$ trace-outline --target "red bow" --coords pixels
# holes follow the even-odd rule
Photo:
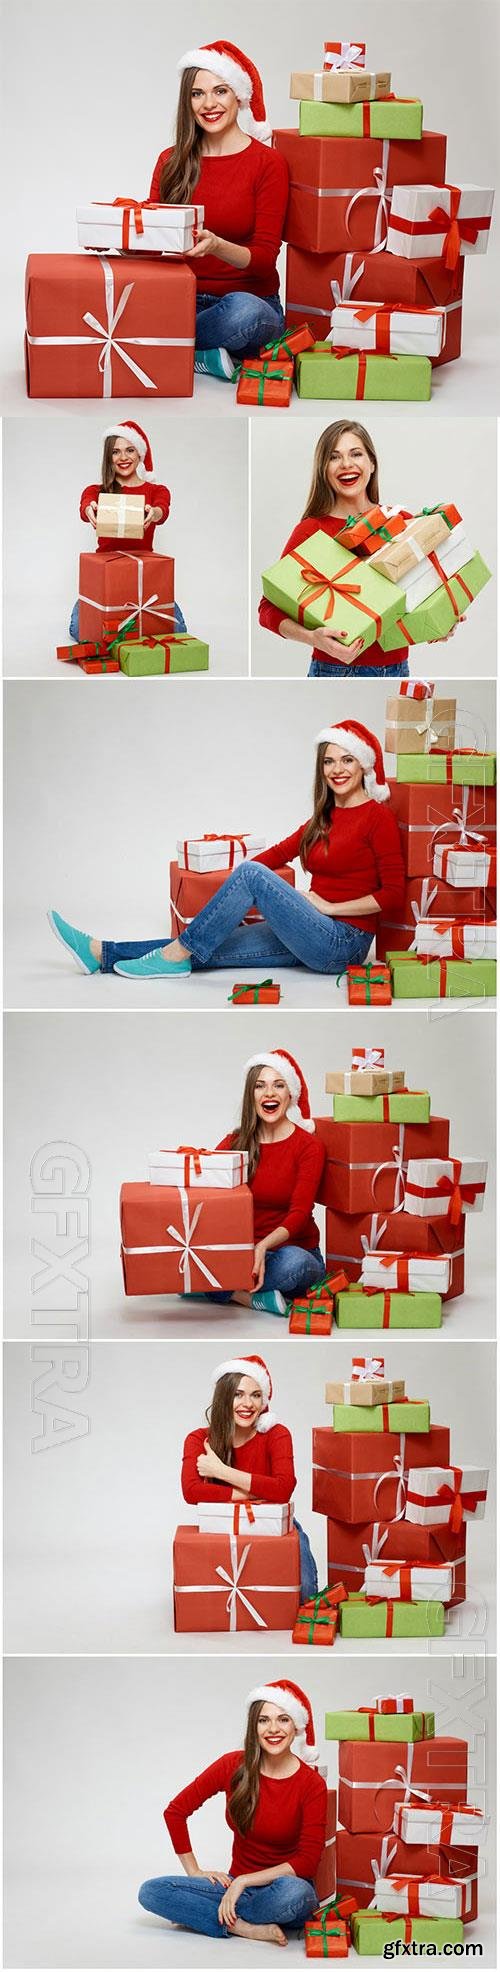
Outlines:
[[[445,235],[442,251],[442,259],[447,270],[455,271],[460,257],[462,240],[474,245],[478,242],[481,221],[474,219],[459,218],[461,191],[456,187],[449,187],[450,201],[450,210],[449,215],[444,208],[436,207],[429,213],[429,223],[432,228],[438,227]]]

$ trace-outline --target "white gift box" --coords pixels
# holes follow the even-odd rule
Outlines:
[[[464,922],[424,919],[416,923],[414,947],[418,955],[430,956],[461,957],[468,959],[487,957],[496,958],[497,923],[473,922]]]
[[[331,42],[327,41],[324,44],[324,53],[323,66],[325,70],[364,69],[366,58],[366,46],[364,42],[359,43],[348,41]]]
[[[171,254],[183,254],[193,247],[203,226],[204,209],[201,205],[179,206],[164,204],[149,205],[131,202],[125,207],[119,204],[96,202],[77,208],[77,229],[79,246],[102,253],[113,252]]]
[[[418,1254],[410,1256],[404,1253],[383,1254],[377,1251],[364,1253],[361,1268],[361,1285],[411,1293],[432,1291],[443,1295],[447,1292],[450,1284],[450,1261],[446,1254],[432,1255]],[[408,1285],[403,1285],[407,1277]]]
[[[451,265],[455,264],[453,249],[456,240],[457,255],[484,253],[487,249],[494,195],[493,190],[472,184],[457,186],[395,185],[392,192],[386,249],[393,254],[408,258],[441,258],[449,241]],[[456,218],[454,212],[459,193]]]
[[[409,1912],[410,1894],[412,1915],[423,1917],[435,1917],[454,1918],[464,1915],[464,1898],[465,1880],[449,1880],[444,1878],[429,1880],[416,1876],[381,1877],[376,1876],[373,1906],[378,1911],[405,1914]],[[415,1889],[418,1893],[418,1907],[415,1912]],[[465,1914],[470,1906],[470,1896],[468,1907],[465,1901]],[[469,1879],[470,1887],[473,1879]]]
[[[460,1210],[464,1212],[482,1212],[488,1167],[487,1163],[477,1159],[435,1159],[410,1159],[407,1166],[403,1209],[413,1215],[425,1217],[444,1217],[449,1215],[454,1194],[460,1192]]]
[[[250,834],[207,836],[177,842],[177,859],[179,868],[202,872],[230,870],[248,858],[256,857],[266,846],[265,839]]]
[[[410,526],[407,531],[416,557],[416,565],[407,572],[401,581],[406,597],[407,608],[414,609],[442,587],[442,579],[439,572],[414,538]],[[461,520],[451,529],[446,539],[434,552],[438,563],[447,579],[459,573],[473,557],[474,549],[466,533],[464,524]]]
[[[249,1537],[280,1536],[292,1532],[294,1523],[294,1512],[292,1504],[242,1502],[199,1503],[197,1507],[197,1522],[200,1533],[229,1533]],[[239,1475],[235,1468],[235,1486]]]
[[[383,353],[422,355],[428,357],[438,357],[443,347],[446,330],[446,313],[444,308],[402,308],[379,302],[351,300],[338,303],[333,312],[331,332],[328,338],[333,347],[375,352],[379,349],[378,325],[381,318],[390,317],[389,336],[389,351],[384,347]]]
[[[175,1150],[165,1149],[151,1151],[148,1155],[149,1181],[152,1185],[171,1186],[183,1185],[188,1188],[234,1189],[248,1182],[248,1153],[239,1151],[210,1151],[187,1147]]]
[[[383,1561],[367,1563],[362,1592],[369,1597],[374,1596],[384,1600],[401,1600],[401,1582],[405,1575],[409,1574],[411,1585],[411,1602],[436,1601],[450,1604],[453,1593],[453,1568],[451,1564],[442,1563],[430,1564],[383,1563]]]
[[[446,1836],[446,1846],[463,1845],[479,1846],[484,1839],[486,1820],[482,1811],[461,1805],[455,1810],[451,1803],[449,1808],[428,1803],[417,1804],[400,1802],[394,1806],[393,1830],[405,1843],[430,1846],[444,1845],[444,1832]],[[450,1832],[446,1831],[445,1816],[450,1815]]]
[[[421,1468],[410,1468],[408,1472],[404,1519],[416,1525],[429,1526],[447,1526],[451,1523],[455,1503],[459,1502],[460,1517],[464,1519],[484,1519],[489,1475],[488,1470],[474,1467],[456,1468],[425,1467]],[[444,1492],[448,1494],[446,1498],[438,1498]]]
[[[479,846],[455,847],[453,843],[435,843],[433,858],[433,874],[457,889],[473,887],[486,887],[496,882],[496,853]]]

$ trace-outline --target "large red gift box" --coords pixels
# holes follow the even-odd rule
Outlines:
[[[289,170],[290,192],[283,236],[293,245],[319,253],[356,249],[371,249],[377,242],[375,236],[381,199],[378,183],[384,172],[384,162],[387,157],[386,184],[426,183],[445,184],[446,138],[442,133],[424,132],[420,140],[383,142],[379,139],[302,136],[294,130],[278,129],[274,134],[274,145],[285,159]],[[351,199],[359,191],[366,193],[354,205],[347,230],[346,216]]]
[[[395,1803],[411,1798],[410,1788],[422,1789],[435,1801],[457,1802],[466,1800],[467,1793],[468,1745],[462,1738],[439,1737],[409,1744],[405,1742],[340,1742],[338,1757],[339,1787],[339,1816],[344,1827],[352,1833],[373,1831],[377,1835],[391,1832]]]
[[[446,330],[444,346],[438,358],[433,359],[433,368],[458,358],[461,350],[462,298],[464,262],[462,257],[455,272],[446,269],[443,260],[412,261],[386,253],[316,253],[289,245],[287,256],[286,316],[292,328],[298,318],[306,321],[318,340],[323,340],[329,335],[332,307],[341,299],[363,302],[404,303],[408,308],[441,306],[446,312]]]
[[[122,1186],[120,1195],[122,1256],[125,1292],[131,1295],[202,1293],[209,1291],[242,1289],[251,1292],[254,1248],[252,1195],[246,1184],[231,1190],[156,1186],[146,1183],[127,1183]]]
[[[177,862],[170,862],[170,894],[171,936],[182,938],[183,930],[219,890],[227,879],[229,871],[194,872],[181,869]],[[285,866],[276,873],[292,887],[295,887],[295,874],[292,866]],[[255,907],[251,907],[242,922],[247,923],[258,920],[262,922],[262,915]]]
[[[455,1606],[466,1599],[466,1521],[456,1534],[449,1529],[417,1526],[403,1519],[350,1525],[335,1518],[327,1521],[328,1580],[333,1585],[340,1577],[349,1593],[361,1592],[363,1586],[365,1569],[369,1561],[384,1560],[424,1564],[429,1563],[451,1562],[453,1569],[453,1593],[450,1601]]]
[[[336,1887],[336,1837],[337,1815],[337,1789],[327,1788],[327,1815],[324,1847],[318,1868],[315,1875],[315,1887],[318,1900],[320,1904],[326,1901],[334,1895]]]
[[[192,396],[193,390],[196,298],[196,283],[192,268],[180,260],[167,266],[163,260],[133,256],[100,257],[89,252],[71,255],[30,254],[26,270],[26,378],[28,395],[45,398],[111,398]]]
[[[291,1630],[300,1602],[300,1546],[297,1532],[254,1540],[232,1534],[202,1534],[191,1526],[179,1526],[174,1537],[173,1568],[175,1629],[179,1632],[218,1632],[229,1633],[259,1629]]]
[[[455,1227],[446,1219],[423,1218],[405,1212],[389,1213],[384,1217],[379,1213],[350,1215],[328,1209],[326,1216],[327,1265],[329,1269],[341,1265],[350,1280],[359,1280],[364,1251],[416,1252],[430,1254],[446,1254],[450,1260],[450,1286],[441,1298],[448,1301],[464,1293],[464,1271],[465,1216],[461,1216]]]
[[[430,920],[451,919],[468,922],[472,920],[491,923],[495,920],[494,894],[479,887],[460,890],[458,896],[455,888],[433,876],[406,878],[404,901],[398,913],[397,922],[393,923],[390,917],[380,917],[377,922],[376,939],[377,956],[384,958],[386,951],[408,950],[414,945],[416,924],[424,917]]]
[[[172,626],[174,615],[174,563],[173,558],[151,552],[137,555],[124,551],[84,553],[80,556],[79,581],[79,631],[82,639],[89,637],[100,639],[106,635],[110,617],[121,616],[124,622],[133,617],[133,634],[150,636],[156,632],[165,634]]]
[[[428,1432],[399,1434],[388,1432],[373,1434],[338,1432],[330,1426],[314,1427],[313,1432],[313,1479],[312,1500],[313,1510],[334,1519],[353,1524],[393,1518],[403,1507],[409,1469],[413,1467],[441,1466],[449,1463],[450,1428],[432,1424]]]
[[[432,1116],[427,1124],[412,1124],[335,1122],[331,1117],[315,1117],[315,1129],[325,1144],[327,1157],[317,1202],[347,1213],[390,1210],[401,1204],[403,1195],[403,1167],[410,1158],[437,1157],[447,1159],[449,1146],[449,1120]]]
[[[412,1876],[426,1878],[438,1875],[455,1882],[468,1878],[470,1886],[466,1910],[462,1913],[465,1922],[472,1922],[477,1916],[477,1878],[478,1856],[477,1848],[455,1846],[446,1850],[436,1846],[412,1845],[411,1849],[392,1833],[382,1836],[378,1833],[354,1834],[343,1828],[339,1828],[336,1841],[337,1859],[337,1882],[339,1895],[355,1893],[358,1907],[364,1909],[371,1905],[375,1890],[375,1874]]]
[[[399,825],[402,848],[407,874],[413,877],[432,877],[435,842],[452,840],[460,847],[460,826],[453,826],[459,819],[465,829],[477,832],[485,837],[484,848],[494,848],[496,841],[496,788],[462,787],[456,784],[402,783],[390,779],[391,806]],[[461,911],[461,892],[456,913]],[[482,847],[472,842],[471,847]]]

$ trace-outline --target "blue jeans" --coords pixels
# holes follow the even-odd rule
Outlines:
[[[295,891],[279,876],[265,866],[249,859],[232,871],[221,888],[181,935],[183,947],[191,954],[195,970],[241,967],[293,967],[297,965],[325,974],[341,974],[350,963],[364,964],[373,939],[373,929],[365,933],[343,920],[329,918],[317,912],[304,895]],[[127,943],[108,941],[102,943],[101,971],[110,972],[118,959],[133,958],[161,948],[170,941],[158,938]],[[264,922],[247,925],[241,923],[252,903],[262,912]]]
[[[312,677],[351,677],[370,677],[379,678],[398,677],[405,678],[410,676],[407,658],[392,665],[382,667],[366,665],[343,666],[335,662],[329,663],[313,657],[307,676]]]
[[[304,1249],[297,1245],[286,1244],[281,1247],[270,1251],[266,1255],[264,1280],[261,1292],[281,1291],[288,1301],[307,1290],[325,1277],[326,1267],[320,1248],[310,1250]],[[218,1291],[200,1297],[207,1301],[225,1304],[231,1303],[232,1295],[229,1291]]]
[[[198,294],[196,313],[196,347],[201,351],[221,347],[226,348],[238,357],[257,352],[265,342],[276,339],[285,327],[285,319],[279,293],[263,298],[245,290],[220,295]]]
[[[301,1574],[300,1595],[302,1604],[318,1594],[318,1576],[316,1564],[312,1552],[308,1535],[294,1516],[294,1529],[299,1535]]]
[[[77,600],[73,607],[70,620],[69,630],[69,634],[72,639],[79,642],[79,601]],[[174,603],[174,612],[173,633],[185,634],[187,627],[182,612],[178,604]]]
[[[218,1910],[224,1891],[220,1884],[214,1884],[204,1877],[190,1878],[183,1875],[150,1879],[142,1884],[138,1894],[140,1905],[174,1924],[180,1925],[192,1931],[218,1939],[231,1936],[230,1928],[218,1921]],[[317,1907],[317,1897],[313,1882],[293,1876],[287,1876],[260,1887],[246,1889],[238,1900],[237,1913],[244,1921],[256,1924],[275,1922],[285,1930],[299,1930]]]

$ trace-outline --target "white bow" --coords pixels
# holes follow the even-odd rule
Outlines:
[[[388,1876],[392,1862],[397,1854],[397,1842],[390,1846],[390,1835],[384,1835],[382,1842],[380,1862],[375,1859],[371,1859],[371,1866],[374,1878]],[[376,1906],[376,1894],[372,1899],[368,1907],[370,1910]]]
[[[379,1214],[373,1214],[371,1219],[369,1236],[361,1235],[361,1245],[364,1256],[376,1250],[387,1228],[387,1221],[381,1221],[379,1227]]]
[[[334,54],[325,48],[324,63],[326,72],[332,70],[336,71],[348,70],[355,66],[363,67],[363,50],[361,45],[348,42],[340,42],[340,54]]]
[[[378,1380],[384,1380],[384,1366],[382,1358],[368,1357],[362,1362],[358,1359],[353,1359],[352,1368],[352,1381],[360,1382]]]
[[[196,1205],[191,1221],[189,1215],[189,1203],[187,1193],[183,1187],[179,1187],[179,1193],[183,1224],[183,1233],[171,1224],[166,1229],[179,1248],[179,1271],[183,1274],[185,1294],[191,1292],[191,1276],[190,1263],[192,1247],[196,1254],[196,1266],[211,1286],[217,1288],[220,1284],[201,1258],[199,1248],[193,1248],[193,1239],[203,1206],[203,1200]]]
[[[121,342],[116,339],[115,332],[118,323],[127,305],[135,283],[127,283],[115,307],[113,270],[110,261],[103,258],[99,260],[103,270],[105,288],[106,324],[101,323],[89,310],[84,315],[83,319],[96,333],[102,340],[103,346],[98,359],[98,368],[103,377],[103,398],[112,397],[112,352],[115,348],[122,360],[143,385],[145,389],[156,390],[158,385],[135,362]]]
[[[361,1050],[353,1049],[351,1066],[352,1070],[359,1071],[370,1068],[383,1068],[384,1064],[384,1049],[380,1048],[368,1046]]]
[[[484,843],[485,839],[485,834],[467,827],[467,820],[469,796],[470,790],[466,785],[462,792],[462,807],[453,807],[451,819],[442,823],[433,831],[432,844],[443,831],[458,833],[459,840],[456,847],[466,847],[469,840]]]
[[[374,1190],[377,1177],[381,1171],[395,1167],[395,1181],[394,1202],[390,1209],[393,1213],[402,1210],[404,1206],[404,1175],[407,1168],[407,1162],[404,1158],[404,1145],[405,1127],[403,1123],[399,1127],[398,1142],[392,1146],[392,1154],[391,1159],[381,1162],[374,1171],[372,1189]]]
[[[392,191],[387,189],[387,178],[389,163],[389,139],[383,141],[382,154],[382,165],[373,170],[374,186],[365,187],[356,192],[350,200],[345,215],[346,230],[349,234],[349,222],[351,213],[359,200],[374,197],[378,199],[373,246],[369,251],[378,252],[386,248],[389,220],[389,208],[392,198]]]
[[[244,1569],[251,1550],[251,1543],[247,1544],[243,1549],[238,1562],[237,1541],[233,1533],[229,1535],[232,1575],[221,1565],[217,1566],[215,1572],[223,1582],[229,1585],[230,1592],[227,1598],[225,1607],[230,1619],[229,1625],[231,1633],[237,1629],[237,1603],[239,1598],[258,1627],[266,1627],[265,1621],[239,1585],[240,1577]]]
[[[406,1504],[407,1476],[405,1469],[405,1440],[406,1434],[400,1434],[400,1448],[399,1453],[394,1455],[393,1462],[393,1469],[389,1469],[378,1476],[374,1489],[374,1503],[377,1504],[377,1496],[380,1485],[389,1478],[393,1479],[396,1475],[398,1482],[396,1500],[396,1512],[390,1517],[394,1521],[404,1517]]]
[[[427,878],[422,881],[420,901],[416,903],[412,902],[411,909],[416,925],[423,919],[428,917],[433,902],[438,893],[438,887],[437,883],[431,890],[431,879]],[[416,950],[417,941],[415,937],[408,949],[411,951]]]
[[[379,1559],[388,1536],[388,1528],[384,1533],[380,1534],[380,1527],[382,1523],[375,1522],[373,1526],[372,1533],[371,1544],[368,1542],[362,1544],[362,1552],[366,1566]]]

